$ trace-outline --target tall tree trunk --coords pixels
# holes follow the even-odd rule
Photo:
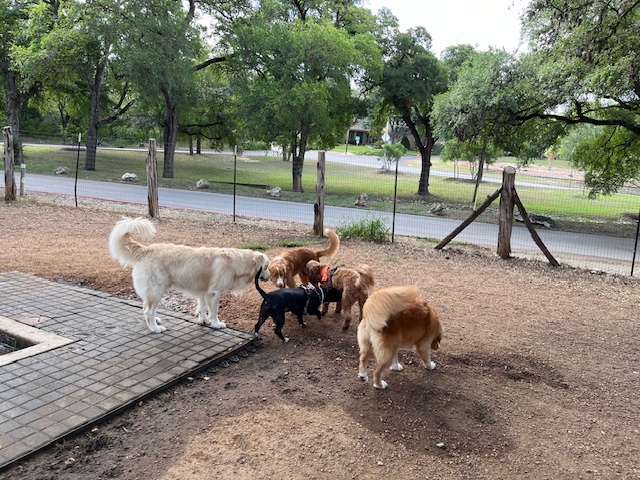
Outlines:
[[[301,128],[298,148],[293,150],[292,172],[293,182],[293,192],[303,192],[302,181],[302,176],[304,160],[308,138],[308,131],[307,127],[303,125]]]
[[[58,102],[58,105],[57,105],[60,117],[60,120],[62,128],[62,138],[63,144],[66,144],[67,139],[66,138],[68,125],[70,120],[70,115],[66,111],[66,106],[62,102]]]
[[[481,153],[478,166],[478,173],[476,179],[473,196],[472,202],[475,208],[479,186],[482,180],[483,173],[487,146],[487,141],[488,140],[484,139]]]
[[[90,91],[90,113],[86,145],[85,170],[92,171],[96,171],[96,159],[97,141],[99,126],[99,101],[105,68],[104,63],[98,63],[92,79],[87,79],[87,83]]]
[[[199,135],[196,139],[196,154],[200,155],[201,153],[202,155],[202,139]]]
[[[416,125],[409,114],[404,114],[403,119],[412,134],[421,157],[421,171],[419,181],[417,194],[423,196],[429,195],[430,169],[432,165],[431,160],[432,151],[435,141],[431,124],[428,117],[419,117],[426,130],[424,141],[420,136]]]
[[[163,178],[174,178],[174,163],[178,129],[178,106],[174,104],[169,91],[163,88],[163,93],[165,97],[164,121],[163,130],[164,154]]]
[[[486,155],[487,147],[488,143],[486,139],[484,139],[478,167],[478,176],[477,174],[478,185],[483,179],[484,167],[486,163]]]
[[[19,93],[17,77],[16,73],[8,69],[2,68],[5,79],[6,92],[3,101],[8,122],[12,132],[13,139],[14,157],[18,165],[24,163],[24,156],[22,146],[20,131],[20,109],[22,104],[28,100],[31,95],[27,95]]]

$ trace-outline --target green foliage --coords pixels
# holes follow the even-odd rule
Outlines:
[[[640,38],[636,29],[640,21],[640,4],[623,0],[594,0],[576,3],[570,0],[533,0],[524,13],[525,31],[529,39],[531,53],[522,58],[522,81],[520,87],[520,106],[512,111],[517,118],[528,122],[532,119],[564,123],[568,125],[587,124],[603,127],[600,138],[585,137],[576,145],[574,158],[585,168],[587,181],[594,194],[613,192],[627,181],[638,180],[640,145],[636,139],[640,134],[640,103],[638,92]]]
[[[600,129],[601,133],[595,137],[584,139],[577,145],[570,159],[575,166],[585,171],[585,181],[593,187],[589,195],[594,196],[599,193],[610,194],[621,188],[630,179],[640,179],[640,137],[621,127],[614,127],[608,126]]]
[[[299,240],[292,240],[286,239],[278,242],[277,243],[278,246],[283,247],[294,247],[292,248],[306,246],[310,244],[310,242],[307,242]]]
[[[255,250],[268,250],[269,246],[264,244],[258,243],[246,243],[238,246],[238,248],[242,249]]]
[[[337,5],[331,2],[317,3],[303,13],[291,8],[288,2],[276,0],[262,4],[250,14],[250,19],[240,18],[233,23],[225,40],[236,53],[232,60],[233,67],[242,72],[234,89],[237,100],[238,116],[245,119],[245,136],[278,144],[293,153],[293,187],[298,191],[305,151],[311,143],[322,149],[328,149],[344,138],[344,134],[356,117],[363,117],[365,113],[362,101],[352,94],[351,79],[362,79],[366,70],[380,68],[380,52],[366,26],[373,18],[351,3]],[[333,16],[342,20],[333,23]]]
[[[391,169],[392,165],[397,164],[397,163],[407,151],[407,148],[401,143],[396,143],[394,144],[388,143],[383,145],[382,155],[377,158],[383,162],[383,170],[388,171]]]
[[[385,224],[383,219],[379,217],[371,217],[373,218],[363,219],[341,225],[335,231],[342,237],[358,238],[365,241],[369,241],[377,243],[385,243],[390,241],[390,234],[389,229]]]
[[[422,27],[410,29],[406,32],[402,32],[390,22],[385,34],[380,40],[385,60],[379,83],[380,106],[375,110],[378,117],[375,125],[386,123],[390,116],[398,116],[409,127],[414,138],[415,144],[423,159],[422,165],[423,171],[418,184],[418,194],[429,195],[429,187],[428,183],[431,152],[435,140],[432,133],[431,113],[434,96],[445,91],[447,82],[446,74],[439,61],[431,51],[431,35]]]

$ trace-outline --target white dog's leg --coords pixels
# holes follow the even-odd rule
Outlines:
[[[206,306],[209,312],[209,316],[204,316],[202,320],[203,324],[212,327],[216,329],[221,329],[226,328],[226,324],[220,321],[218,317],[219,302],[221,295],[219,292],[214,292],[214,293],[205,295]]]
[[[209,313],[207,310],[207,302],[205,298],[207,297],[203,296],[198,298],[198,302],[196,310],[194,313],[198,316],[199,321],[204,325],[208,325],[210,322],[208,318]]]
[[[151,301],[149,300],[144,300],[143,314],[148,327],[153,333],[160,333],[166,330],[166,327],[159,325],[160,319],[155,317],[155,312],[160,300]]]

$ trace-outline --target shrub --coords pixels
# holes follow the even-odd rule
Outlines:
[[[343,224],[336,229],[336,232],[343,237],[348,237],[357,238],[365,241],[369,241],[377,243],[384,243],[390,241],[390,233],[389,229],[385,224],[382,218],[378,217],[376,218],[362,219],[356,222]]]

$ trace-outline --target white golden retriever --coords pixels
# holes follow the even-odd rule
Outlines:
[[[219,329],[227,326],[218,319],[219,300],[224,293],[231,292],[238,295],[251,286],[258,271],[262,267],[261,279],[265,281],[270,277],[268,269],[269,260],[266,254],[245,249],[196,247],[163,243],[144,245],[132,239],[133,235],[145,238],[153,236],[156,230],[152,222],[142,217],[130,218],[125,217],[115,225],[110,235],[109,244],[111,256],[123,266],[132,266],[133,287],[143,303],[143,313],[149,329],[154,333],[161,333],[165,328],[155,316],[156,309],[167,290],[173,288],[198,299],[198,316],[203,325],[207,325]]]

